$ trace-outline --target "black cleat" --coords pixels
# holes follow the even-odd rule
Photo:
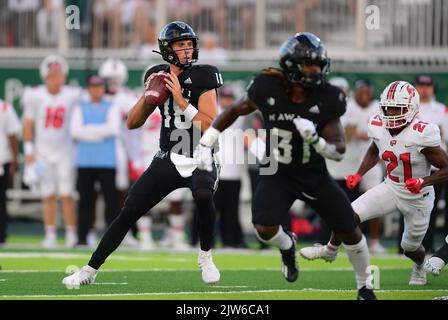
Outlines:
[[[358,293],[357,300],[377,300],[376,296],[375,295],[373,289],[369,289],[365,286],[358,290]]]
[[[299,274],[299,270],[296,259],[296,242],[295,237],[293,233],[287,231],[286,233],[290,236],[293,242],[293,246],[290,249],[286,250],[280,250],[282,257],[282,273],[287,281],[290,282],[295,282],[297,279]]]

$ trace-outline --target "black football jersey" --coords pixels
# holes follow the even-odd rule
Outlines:
[[[160,135],[160,148],[164,151],[170,151],[192,157],[195,146],[198,144],[202,133],[192,122],[185,118],[181,109],[174,101],[172,94],[164,105],[158,106],[162,116],[162,123]],[[223,85],[222,76],[216,67],[209,65],[195,65],[184,70],[178,77],[182,90],[182,96],[197,109],[199,98],[203,93],[212,89],[216,89]],[[169,65],[164,64],[151,67],[145,72],[144,82],[153,73],[161,71],[169,72]]]
[[[276,175],[285,176],[293,178],[303,185],[311,187],[316,185],[327,172],[325,159],[315,151],[313,147],[304,142],[293,121],[298,116],[310,120],[315,124],[318,134],[321,135],[322,129],[332,120],[338,118],[346,112],[346,97],[340,89],[327,83],[320,87],[307,90],[307,97],[302,103],[295,103],[290,100],[281,79],[265,74],[260,74],[255,77],[247,89],[248,98],[256,104],[262,113],[267,131],[266,139],[267,145],[267,155],[269,160],[278,162],[278,168]],[[269,163],[263,166],[268,167]]]

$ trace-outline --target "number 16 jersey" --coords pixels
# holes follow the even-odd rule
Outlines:
[[[412,178],[422,178],[430,175],[430,170],[431,166],[425,156],[421,151],[427,147],[435,147],[440,146],[441,140],[440,131],[437,125],[421,121],[420,119],[416,118],[405,128],[397,135],[392,136],[388,129],[384,128],[379,114],[370,119],[369,123],[368,134],[378,148],[379,152],[379,157],[385,162],[387,170],[386,184],[390,186],[392,191],[399,197],[405,199],[413,199],[425,196],[433,187],[431,186],[423,188],[419,194],[414,194],[405,188],[405,180]]]

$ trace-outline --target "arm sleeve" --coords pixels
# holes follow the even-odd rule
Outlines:
[[[424,131],[420,134],[419,132],[419,138],[417,142],[417,148],[420,153],[424,148],[429,147],[436,147],[441,145],[441,135],[440,130],[438,126],[434,124],[429,124],[422,130]]]

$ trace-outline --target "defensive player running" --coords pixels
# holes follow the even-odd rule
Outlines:
[[[412,85],[403,81],[395,81],[388,85],[381,95],[380,108],[380,113],[372,117],[369,123],[368,134],[373,140],[356,174],[347,177],[346,181],[348,188],[354,188],[361,180],[362,176],[377,164],[380,159],[387,163],[387,176],[384,182],[369,190],[351,204],[357,215],[357,220],[361,222],[398,211],[404,216],[405,227],[401,244],[405,255],[415,262],[409,283],[411,285],[426,285],[426,274],[423,268],[425,250],[421,244],[429,224],[431,210],[434,204],[434,190],[432,185],[446,181],[448,177],[448,155],[440,148],[441,138],[438,126],[419,120],[417,116],[419,109],[419,94]],[[338,236],[334,235],[327,245],[304,248],[299,253],[304,257],[311,260],[321,258],[327,261],[333,261],[336,257],[340,241]],[[432,164],[440,170],[430,175],[430,168]]]
[[[198,263],[202,273],[202,280],[208,284],[219,282],[220,274],[213,262],[211,252],[215,215],[215,209],[213,203],[213,194],[217,184],[217,167],[211,172],[197,169],[192,157],[194,148],[193,136],[198,136],[209,127],[217,113],[217,96],[216,89],[222,85],[222,78],[217,68],[209,65],[192,65],[198,58],[198,38],[190,26],[177,20],[166,25],[161,32],[159,38],[159,46],[163,59],[170,64],[158,65],[148,69],[144,82],[151,81],[155,73],[162,71],[168,72],[167,88],[171,91],[171,95],[164,105],[146,105],[143,95],[129,113],[127,124],[129,128],[137,128],[143,125],[151,113],[158,107],[162,115],[162,123],[160,139],[160,150],[149,167],[130,189],[124,205],[119,215],[106,232],[88,264],[74,274],[63,279],[63,283],[67,285],[89,284],[94,282],[98,270],[108,256],[117,248],[132,224],[174,190],[183,187],[189,187],[200,215],[199,221],[200,247]]]
[[[341,161],[345,148],[344,134],[339,119],[346,109],[346,97],[340,89],[329,84],[325,80],[330,64],[324,45],[319,38],[312,34],[304,32],[289,38],[280,49],[280,63],[281,69],[271,68],[264,70],[254,78],[244,97],[238,100],[221,113],[203,136],[195,153],[195,157],[202,167],[211,169],[212,157],[212,147],[221,132],[230,126],[239,116],[246,115],[258,109],[262,112],[265,121],[267,132],[266,148],[274,158],[269,165],[276,161],[279,169],[268,176],[260,174],[252,204],[252,219],[257,235],[262,242],[279,248],[282,256],[282,272],[287,281],[292,282],[296,281],[299,272],[295,254],[296,248],[293,234],[284,231],[280,226],[294,201],[300,199],[308,203],[337,233],[343,240],[349,257],[355,269],[359,299],[376,299],[368,279],[369,254],[366,241],[354,218],[354,212],[347,197],[343,191],[330,176],[325,165],[325,157]],[[278,138],[278,145],[271,144],[272,136]]]
[[[436,251],[432,257],[425,262],[424,267],[425,271],[432,274],[435,276],[441,275],[440,274],[445,265],[448,264],[448,235],[445,239],[443,246]]]

